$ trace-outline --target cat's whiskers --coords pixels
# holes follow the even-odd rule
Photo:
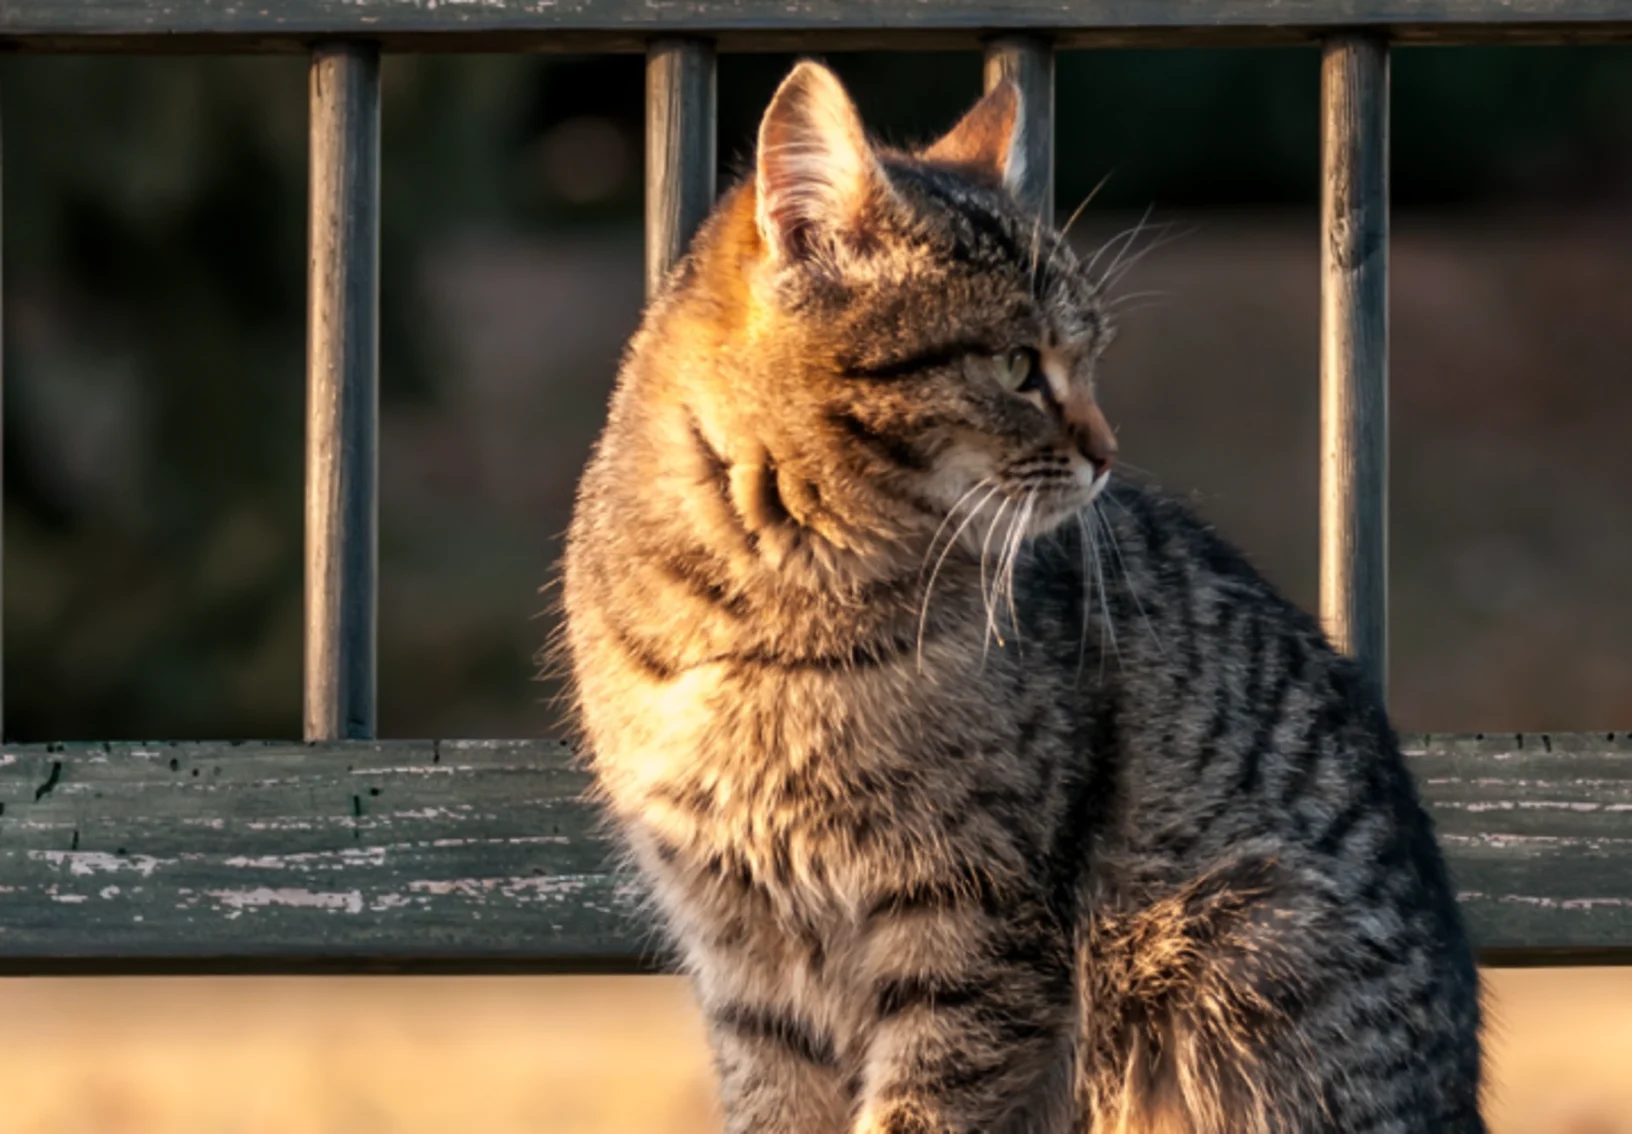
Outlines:
[[[1079,530],[1079,553],[1083,591],[1083,595],[1076,678],[1080,681],[1086,653],[1086,643],[1092,612],[1091,604],[1093,593],[1089,575],[1088,545],[1090,537],[1083,514],[1083,509],[1079,509],[1071,514]]]
[[[1121,551],[1120,545],[1113,526],[1108,518],[1095,512],[1104,530],[1122,573],[1128,591],[1154,645],[1164,660],[1168,657],[1165,645],[1150,619],[1140,598],[1138,592]],[[1127,515],[1126,507],[1118,505]],[[1114,497],[1105,497],[1114,503]]]
[[[1115,287],[1136,265],[1153,252],[1195,232],[1195,227],[1175,230],[1172,225],[1164,225],[1162,234],[1124,261],[1128,247],[1124,247],[1096,284],[1096,288],[1103,293]]]
[[[1110,597],[1106,584],[1097,523],[1100,519],[1096,502],[1087,508],[1087,521],[1082,521],[1083,514],[1079,512],[1079,521],[1084,522],[1085,531],[1090,535],[1089,544],[1092,555],[1095,580],[1100,595],[1102,613],[1100,655],[1100,678],[1104,677],[1107,641],[1120,666],[1122,662],[1116,631],[1111,615]]]
[[[1029,489],[1024,502],[1011,522],[1009,534],[1005,544],[1004,555],[999,564],[1001,573],[998,585],[1006,591],[1012,631],[1017,643],[1020,639],[1020,623],[1017,610],[1015,590],[1015,573],[1017,562],[1030,526],[1039,490],[1035,487]]]
[[[1114,246],[1118,247],[1117,256],[1113,259],[1112,267],[1146,228],[1154,205],[1147,207],[1137,224],[1119,231],[1106,240],[1094,253],[1082,269],[1084,275],[1092,277],[1094,268],[1108,251]],[[1166,224],[1159,226],[1150,226],[1153,230],[1169,228]],[[1096,288],[1103,285],[1103,275],[1095,284]]]
[[[929,607],[935,582],[948,555],[961,538],[963,533],[1001,487],[989,476],[979,482],[954,505],[941,529],[937,529],[937,536],[965,500],[984,485],[989,486],[985,494],[970,510],[968,514],[952,534],[938,556],[925,588],[921,605],[916,646],[917,665],[919,672],[923,672],[923,644],[926,631]],[[925,557],[926,564],[934,546],[934,537]]]
[[[1141,299],[1163,299],[1170,298],[1175,294],[1171,291],[1159,289],[1130,292],[1116,297],[1105,302],[1106,310],[1119,310],[1124,304]]]
[[[1050,247],[1048,256],[1042,265],[1045,270],[1062,244],[1068,237],[1072,227],[1108,181],[1115,170],[1105,173],[1073,211],[1062,228],[1056,232]],[[1037,272],[1037,266],[1034,259],[1033,272],[1035,280]]]
[[[1039,205],[1034,221],[1031,258],[1028,284],[1031,298],[1036,301],[1038,297],[1041,239],[1041,232],[1043,220],[1043,207]]]
[[[981,546],[980,565],[980,588],[986,611],[986,631],[983,639],[982,654],[983,664],[991,640],[994,634],[1000,647],[1005,644],[1000,631],[995,624],[995,589],[997,577],[994,569],[992,585],[988,587],[987,576],[987,563],[992,537],[1013,500],[1005,497],[989,525]]]
[[[1118,266],[1131,250],[1148,224],[1153,207],[1148,205],[1140,220],[1120,244],[1114,257],[1099,279],[1099,286],[1102,291]]]
[[[1158,475],[1152,470],[1128,461],[1119,455],[1116,460],[1116,475],[1123,480],[1134,480],[1139,479],[1154,484],[1158,479]],[[1127,476],[1131,473],[1132,477]]]
[[[984,487],[993,486],[995,491],[996,477],[988,476],[980,479],[953,503],[931,537],[918,573],[921,579],[928,566],[930,558],[935,554],[937,542],[959,510],[967,501]],[[968,521],[966,520],[954,533],[949,542],[948,547],[955,543]],[[990,493],[980,503],[976,505],[970,517],[979,510]]]

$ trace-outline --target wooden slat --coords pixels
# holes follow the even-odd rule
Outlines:
[[[646,73],[646,149],[645,234],[647,295],[653,294],[712,207],[716,191],[717,80],[714,48],[708,41],[692,40],[657,40],[648,51]]]
[[[480,3],[429,3],[424,0],[296,0],[251,4],[219,0],[8,0],[0,9],[0,42],[32,50],[302,50],[313,40],[345,35],[380,39],[393,48],[424,50],[640,50],[653,35],[717,36],[723,50],[813,51],[845,47],[902,46],[898,32],[916,32],[915,46],[970,48],[991,30],[1059,32],[1058,48],[1146,44],[1266,44],[1311,41],[1340,28],[1375,29],[1409,42],[1548,42],[1626,38],[1632,19],[1632,0],[1072,0],[937,0],[933,3],[889,4],[871,0],[688,0],[657,5],[646,0],[484,0]]]
[[[1045,225],[1052,224],[1055,212],[1054,186],[1055,144],[1055,61],[1052,47],[1046,38],[1032,35],[1008,35],[995,38],[986,45],[984,60],[984,87],[989,90],[1004,78],[1012,78],[1020,90],[1025,114],[1022,135],[1025,158],[1025,179],[1018,193],[1023,202],[1040,217]]]
[[[1343,36],[1326,43],[1322,65],[1320,607],[1323,624],[1336,645],[1352,655],[1380,690],[1386,689],[1387,558],[1388,166],[1389,70],[1388,44],[1373,37]]]
[[[379,162],[379,52],[372,44],[323,45],[314,51],[310,71],[308,390],[306,458],[305,735],[308,740],[372,737],[375,714],[377,530]]]
[[[608,870],[595,816],[577,801],[586,783],[554,742],[352,742],[317,745],[97,745],[6,749],[0,764],[0,965],[95,959],[119,969],[125,961],[207,961],[223,957],[244,968],[296,968],[328,958],[427,965],[441,959],[551,962],[598,955],[634,964],[639,929],[623,917],[630,901]]]
[[[381,968],[631,969],[659,962],[658,943],[630,878],[613,873],[598,814],[579,800],[587,782],[559,743],[542,741],[490,741],[14,746],[0,749],[0,969],[7,971],[296,970],[319,965],[346,970]],[[1511,734],[1491,737],[1407,737],[1404,742],[1447,851],[1470,923],[1488,961],[1502,964],[1632,960],[1632,736]]]

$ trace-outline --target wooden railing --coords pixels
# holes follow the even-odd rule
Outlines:
[[[1386,670],[1388,127],[1392,43],[1565,42],[1632,38],[1632,0],[958,0],[910,5],[868,0],[689,0],[661,5],[642,0],[289,0],[251,5],[225,0],[0,0],[0,51],[297,51],[310,53],[310,134],[305,743],[193,743],[5,746],[0,749],[0,972],[447,969],[554,971],[654,967],[664,961],[629,879],[619,878],[567,754],[557,742],[375,740],[378,390],[379,59],[381,50],[641,50],[647,54],[647,281],[654,288],[708,210],[715,193],[715,51],[984,47],[987,85],[1012,74],[1027,93],[1028,200],[1052,211],[1055,50],[1136,44],[1320,44],[1322,64],[1321,615],[1332,638],[1381,683]],[[1494,964],[1632,961],[1632,738],[1615,734],[1406,737],[1407,752],[1435,817],[1483,959]]]

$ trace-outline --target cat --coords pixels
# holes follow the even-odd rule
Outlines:
[[[731,1134],[1173,1131],[1178,1134],[1481,1132],[1478,978],[1444,865],[1376,689],[1232,549],[1177,503],[1112,475],[1118,443],[1094,397],[1096,364],[1113,335],[1103,279],[1014,195],[1025,175],[1021,95],[1002,82],[938,142],[912,153],[875,146],[834,74],[808,60],[789,73],[763,114],[753,172],[722,198],[652,302],[626,354],[602,433],[580,482],[563,565],[566,651],[578,729],[598,788],[702,1003]]]

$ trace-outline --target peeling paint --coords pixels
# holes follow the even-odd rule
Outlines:
[[[55,866],[66,865],[73,876],[87,876],[97,873],[117,873],[125,871],[133,871],[145,877],[151,876],[160,866],[168,865],[176,860],[163,860],[148,856],[136,855],[122,857],[101,852],[73,851],[27,851],[28,858],[38,861],[44,861]]]
[[[363,848],[345,848],[329,851],[302,852],[285,855],[235,856],[224,859],[222,865],[230,868],[243,869],[285,870],[307,868],[337,870],[355,866],[384,866],[386,861],[387,846],[371,846]]]
[[[319,939],[342,955],[406,956],[424,948],[427,933],[452,950],[632,954],[652,938],[643,885],[627,872],[599,873],[596,858],[608,848],[594,810],[578,795],[587,780],[556,741],[445,742],[434,752],[422,742],[300,745],[12,746],[4,750],[3,791],[29,793],[54,759],[73,771],[42,806],[7,800],[0,866],[0,956],[58,956],[114,923],[125,930],[105,948],[133,953],[183,946],[231,955],[251,939],[258,950],[299,950]],[[1613,747],[1601,736],[1556,737],[1544,763],[1540,738],[1504,756],[1454,738],[1424,739],[1423,784],[1455,873],[1469,884],[1470,924],[1476,935],[1507,945],[1593,945],[1625,938],[1632,897],[1632,743],[1617,735]],[[95,831],[93,845],[112,852],[116,830],[146,855],[27,848],[67,847],[74,822]],[[377,788],[377,810],[359,819],[350,812],[353,795],[371,798]]]
[[[516,836],[497,838],[484,837],[444,838],[432,840],[428,845],[435,849],[449,849],[463,846],[486,845],[565,845],[573,841],[566,836],[552,835],[548,836]]]
[[[392,893],[383,895],[371,901],[368,908],[372,912],[382,912],[409,907],[418,904],[423,904],[423,899],[417,900],[406,895]]]
[[[475,878],[412,881],[408,885],[409,891],[440,896],[457,895],[470,898],[487,897],[496,892],[506,897],[519,901],[526,901],[529,894],[537,896],[532,900],[559,900],[583,892],[592,876],[578,875],[546,876]]]
[[[358,914],[365,908],[361,891],[328,892],[314,891],[301,888],[278,888],[258,887],[244,890],[211,890],[204,892],[219,904],[237,913],[247,910],[276,906]]]
[[[1471,813],[1499,812],[1520,810],[1539,811],[1565,811],[1583,814],[1632,812],[1632,803],[1605,803],[1594,801],[1548,800],[1498,800],[1476,801],[1437,800],[1432,804],[1436,809],[1461,811]]]
[[[386,817],[393,819],[416,820],[430,821],[435,820],[494,820],[498,817],[489,813],[480,816],[472,815],[473,805],[463,804],[454,806],[438,807],[428,807],[416,810],[391,811]]]
[[[261,832],[266,831],[308,831],[316,829],[318,823],[313,821],[297,820],[284,820],[252,821],[243,824],[244,828],[248,830]],[[337,819],[328,819],[324,821],[329,824],[337,824]],[[345,818],[349,822],[355,822],[349,816]]]

